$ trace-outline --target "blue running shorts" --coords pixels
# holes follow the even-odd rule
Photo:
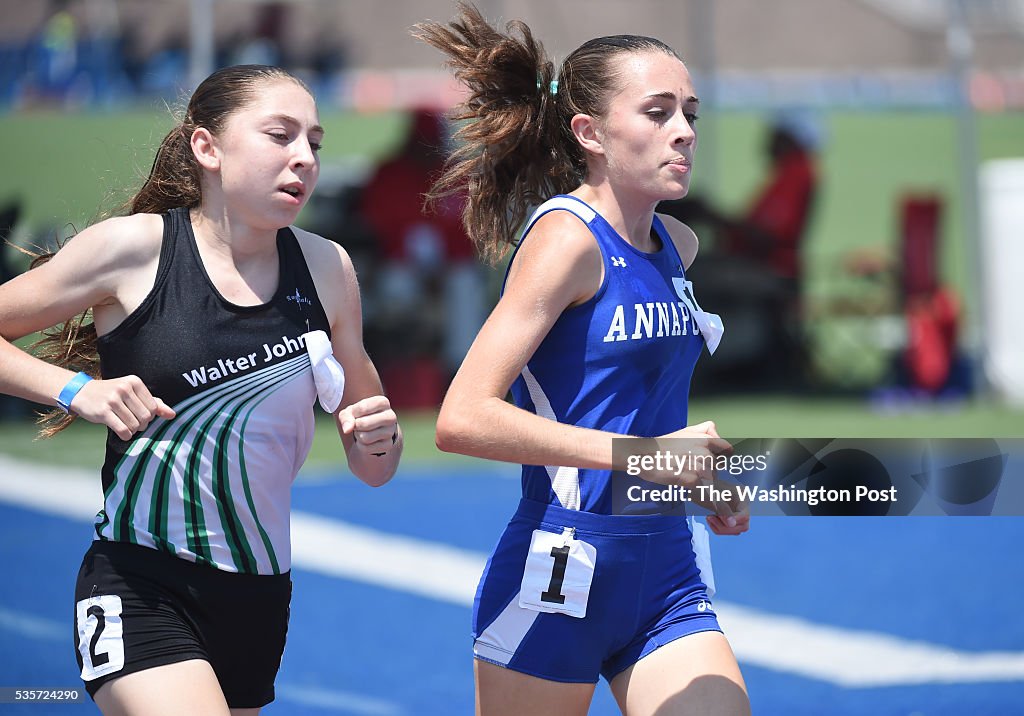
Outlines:
[[[474,657],[543,679],[564,682],[597,683],[599,674],[609,680],[665,643],[700,631],[721,631],[696,563],[689,527],[684,516],[649,515],[629,516],[594,514],[523,499],[489,559],[477,590],[473,613]]]

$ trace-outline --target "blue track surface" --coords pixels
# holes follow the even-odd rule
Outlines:
[[[1024,651],[1024,620],[1019,616],[1024,570],[1019,546],[1024,540],[1024,518],[811,518],[755,517],[751,532],[740,538],[717,538],[713,544],[720,599],[774,614],[796,616],[820,624],[876,632],[971,652]],[[296,569],[289,640],[278,682],[278,699],[264,714],[320,714],[439,715],[472,713],[473,697],[469,608],[359,582]],[[0,592],[0,687],[80,687],[72,648],[72,590],[78,563],[91,535],[88,524],[0,502],[0,555],[6,568]],[[293,491],[295,509],[400,535],[485,553],[491,549],[519,497],[515,471],[482,467],[479,471],[406,469],[393,483],[378,491],[328,474],[305,473]],[[1024,681],[852,688],[742,663],[755,714],[855,715],[1024,714]],[[0,714],[96,714],[93,705],[4,705]],[[591,714],[618,714],[605,685],[600,685]]]

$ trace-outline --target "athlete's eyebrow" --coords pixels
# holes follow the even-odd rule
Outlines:
[[[668,90],[654,93],[647,95],[648,98],[662,98],[674,101],[678,98],[674,93]],[[699,104],[700,102],[699,98],[691,95],[684,98],[684,103],[693,104]]]
[[[296,126],[301,126],[302,123],[297,119],[289,115],[281,113],[283,114],[275,114],[268,117],[267,119],[271,121],[278,121]],[[324,134],[325,132],[324,128],[319,125],[315,125],[310,128],[309,132]]]

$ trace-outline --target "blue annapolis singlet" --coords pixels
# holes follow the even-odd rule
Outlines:
[[[578,198],[565,195],[551,199],[536,209],[522,237],[523,242],[538,218],[553,210],[569,210],[586,223],[596,240],[603,257],[604,280],[593,298],[562,313],[510,389],[517,406],[536,414],[566,424],[632,436],[655,437],[686,427],[690,379],[705,341],[686,307],[676,294],[672,278],[685,278],[684,267],[674,243],[657,215],[652,225],[662,245],[659,251],[644,254],[625,241],[602,216]],[[611,474],[609,470],[523,465],[522,488],[525,499],[601,514],[612,514]]]

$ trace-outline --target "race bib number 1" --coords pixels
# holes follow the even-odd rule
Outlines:
[[[561,534],[538,530],[534,530],[525,568],[519,598],[519,606],[529,610],[552,613],[560,613],[579,618],[585,617],[596,562],[597,550],[593,545],[575,538],[575,529],[566,528]]]

